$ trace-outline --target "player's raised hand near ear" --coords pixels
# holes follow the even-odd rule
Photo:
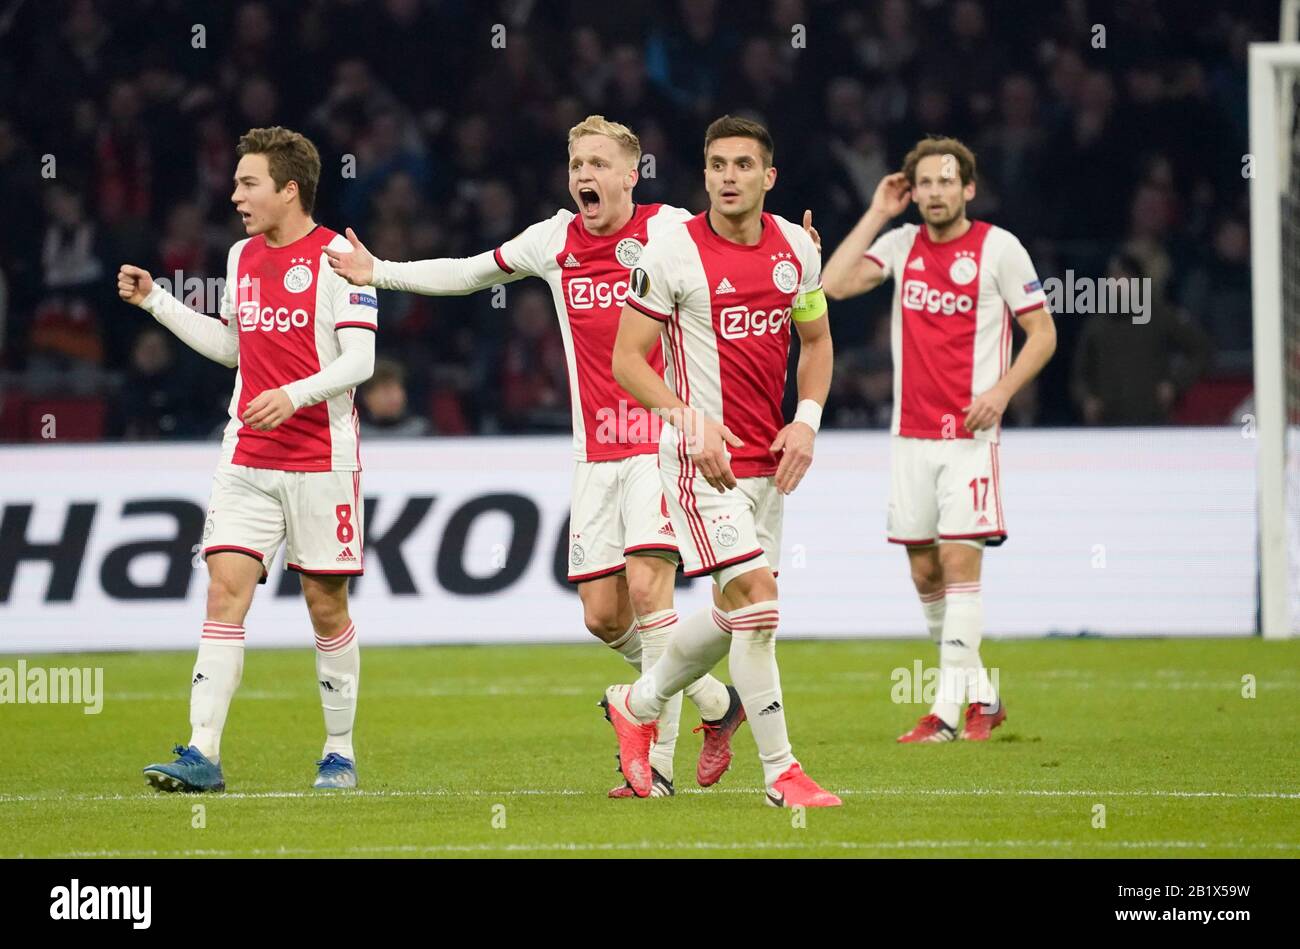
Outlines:
[[[892,218],[906,210],[911,197],[911,185],[906,175],[901,171],[885,176],[878,184],[871,203],[871,208]]]
[[[152,290],[154,285],[151,276],[147,270],[131,265],[125,264],[120,267],[118,275],[118,293],[120,298],[126,302],[139,307]]]
[[[374,258],[365,246],[356,235],[351,227],[346,229],[345,236],[352,246],[352,251],[346,252],[325,246],[323,250],[333,271],[355,286],[368,286],[373,282]]]
[[[806,209],[803,216],[802,224],[803,228],[813,242],[818,253],[822,253],[822,242],[819,234],[812,222],[812,210]]]

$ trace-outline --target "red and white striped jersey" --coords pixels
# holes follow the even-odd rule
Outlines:
[[[768,448],[784,424],[782,412],[791,337],[790,321],[796,296],[820,288],[820,256],[803,228],[771,213],[764,213],[762,234],[758,245],[739,245],[716,234],[705,212],[656,238],[643,255],[627,302],[638,311],[663,323],[669,358],[667,382],[684,402],[727,426],[745,445],[729,449],[731,468],[736,477],[763,477],[775,474],[779,459]],[[675,429],[665,425],[661,435],[661,451],[684,462],[684,448]]]
[[[272,431],[259,431],[244,425],[241,417],[249,402],[260,393],[315,374],[341,355],[337,331],[352,326],[377,332],[377,298],[373,287],[352,287],[325,263],[322,248],[328,245],[348,252],[352,246],[338,233],[319,225],[301,239],[283,247],[269,247],[261,234],[238,242],[230,249],[221,308],[222,323],[239,338],[239,362],[223,442],[223,461],[250,467],[294,471],[360,470],[358,420],[351,389],[314,405],[304,406]]]
[[[1009,368],[1012,342],[1011,318],[1046,306],[1046,296],[1027,252],[1012,233],[984,222],[973,221],[964,236],[940,243],[932,242],[925,228],[907,223],[880,236],[865,254],[896,281],[892,307],[891,341],[894,369],[893,434],[919,438],[973,438],[997,442],[1000,425],[972,433],[964,428],[965,409],[978,396],[996,384]]]
[[[656,451],[655,426],[628,424],[629,411],[636,412],[640,404],[612,377],[612,355],[622,308],[628,293],[630,270],[640,259],[647,244],[668,227],[690,218],[688,211],[660,204],[634,205],[632,217],[622,229],[611,235],[592,235],[573,212],[565,209],[548,219],[531,226],[493,251],[498,266],[506,273],[540,276],[550,287],[561,330],[566,355],[570,389],[575,457],[582,462],[613,460]],[[652,365],[662,373],[664,359],[658,345],[650,355]]]

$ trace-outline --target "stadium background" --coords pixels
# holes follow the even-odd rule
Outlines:
[[[984,571],[989,635],[1248,635],[1260,629],[1257,479],[1253,420],[1246,48],[1278,34],[1276,3],[1192,4],[1143,0],[1046,4],[992,0],[775,1],[728,8],[714,2],[618,5],[329,0],[192,4],[169,0],[60,4],[13,3],[0,22],[0,320],[0,619],[0,650],[185,648],[207,584],[195,548],[232,377],[115,297],[112,272],[127,260],[175,283],[192,306],[214,313],[226,249],[243,234],[229,203],[235,141],[248,127],[281,123],[311,134],[324,160],[315,217],[333,228],[355,227],[377,256],[400,259],[478,254],[569,203],[563,159],[566,129],[592,111],[632,124],[645,149],[637,198],[704,208],[699,151],[706,122],[726,110],[758,117],[774,130],[779,178],[767,206],[793,220],[810,208],[829,254],[916,138],[933,131],[961,135],[979,154],[979,194],[970,211],[1021,236],[1045,282],[1139,276],[1149,294],[1147,319],[1057,310],[1058,353],[1007,410],[1004,452],[1009,542]],[[549,294],[538,280],[493,293],[442,299],[381,291],[377,373],[361,390],[369,575],[352,586],[371,643],[587,641],[561,573],[570,471],[566,366]],[[915,636],[922,632],[901,555],[882,540],[892,387],[886,290],[831,307],[837,361],[816,470],[787,510],[781,574],[788,637]],[[257,645],[297,645],[302,627],[295,575],[253,604]],[[682,609],[703,601],[708,583],[679,581]]]
[[[0,2],[0,442],[0,483],[0,649],[2,665],[103,672],[102,715],[65,702],[1,708],[0,857],[359,856],[1274,857],[1300,854],[1300,717],[1300,639],[1266,643],[1256,632],[1259,534],[1255,441],[1243,436],[1251,383],[1246,44],[1277,38],[1277,2],[901,0],[720,3],[236,2]],[[1103,275],[1119,252],[1158,296],[1150,324],[1058,313],[1059,351],[1038,383],[1012,407],[1004,448],[1011,541],[986,559],[984,660],[996,670],[1012,716],[990,741],[920,749],[894,742],[925,710],[920,667],[934,661],[901,552],[883,542],[890,384],[885,291],[831,308],[839,364],[815,467],[788,506],[782,573],[781,675],[801,759],[847,806],[798,826],[761,806],[759,763],[745,734],[723,786],[702,792],[689,776],[699,736],[682,734],[674,801],[608,802],[613,748],[594,699],[629,668],[585,633],[572,589],[554,574],[569,503],[564,372],[551,305],[535,280],[509,285],[503,311],[486,295],[447,300],[383,293],[379,344],[409,398],[364,396],[368,572],[351,592],[366,668],[359,724],[361,789],[340,800],[309,791],[321,723],[308,624],[292,573],[275,569],[248,616],[249,638],[250,655],[223,749],[231,792],[208,801],[210,823],[198,829],[188,799],[154,795],[138,772],[182,735],[207,576],[194,560],[231,375],[194,355],[113,294],[112,272],[127,259],[165,275],[215,278],[238,227],[228,201],[236,137],[249,126],[282,123],[313,135],[325,160],[318,219],[336,229],[352,224],[379,255],[406,258],[482,252],[569,201],[562,182],[564,131],[590,111],[632,124],[656,165],[636,196],[701,208],[699,147],[706,122],[723,111],[750,111],[773,127],[780,179],[768,206],[791,219],[810,208],[830,250],[913,140],[926,131],[956,132],[978,149],[982,186],[972,211],[1022,236],[1043,278]],[[1079,923],[1114,882],[1073,888],[1033,865],[1053,891],[1033,903]],[[194,862],[157,889],[155,909],[191,913]],[[677,592],[683,611],[707,596],[705,580]],[[456,520],[494,498],[493,524]],[[503,507],[530,529],[501,536]],[[791,26],[806,25],[806,49],[791,46]],[[506,48],[491,47],[493,24],[506,25]],[[407,542],[389,544],[410,512]]]
[[[727,110],[757,116],[774,131],[779,181],[768,207],[794,220],[811,207],[829,253],[865,207],[878,180],[924,132],[955,133],[977,149],[981,189],[970,214],[1007,227],[1024,239],[1043,278],[1127,273],[1151,278],[1152,324],[1061,315],[1057,356],[1009,408],[1008,426],[1234,424],[1251,392],[1245,52],[1249,41],[1276,38],[1277,4],[1271,0],[1216,5],[1136,0],[1051,3],[951,0],[622,3],[308,0],[195,5],[172,0],[8,4],[0,26],[0,441],[39,440],[45,414],[57,414],[60,440],[210,439],[224,422],[230,377],[116,299],[111,274],[131,260],[160,276],[215,277],[240,229],[228,200],[236,139],[245,128],[279,123],[307,132],[323,153],[317,219],[337,229],[352,225],[379,257],[406,259],[480,253],[568,203],[562,159],[566,129],[592,111],[632,125],[655,164],[635,197],[703,208],[699,151],[706,122]],[[565,432],[569,423],[562,343],[544,287],[528,281],[510,288],[504,312],[485,294],[454,300],[381,293],[380,379],[391,381],[360,399],[367,435]],[[886,292],[833,307],[838,362],[825,423],[832,428],[885,428],[891,395]],[[492,47],[493,25],[505,26],[505,48]],[[1093,24],[1105,24],[1105,48],[1095,48]],[[806,27],[806,49],[791,45],[796,26]],[[355,178],[341,173],[353,155]]]

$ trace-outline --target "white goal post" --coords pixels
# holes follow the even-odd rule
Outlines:
[[[1249,50],[1249,143],[1253,172],[1250,184],[1255,433],[1258,440],[1258,524],[1260,580],[1260,631],[1265,638],[1284,638],[1300,634],[1300,607],[1297,603],[1297,546],[1300,542],[1300,442],[1292,415],[1300,379],[1288,375],[1288,358],[1297,341],[1291,337],[1300,321],[1297,313],[1297,233],[1300,229],[1297,174],[1300,157],[1294,93],[1300,73],[1300,42],[1253,43]],[[1300,0],[1287,0],[1282,5],[1281,36],[1294,40],[1300,27]]]

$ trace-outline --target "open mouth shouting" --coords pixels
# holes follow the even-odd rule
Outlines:
[[[589,218],[594,217],[599,213],[602,205],[601,199],[599,194],[593,187],[587,186],[579,187],[578,196],[583,215]]]

